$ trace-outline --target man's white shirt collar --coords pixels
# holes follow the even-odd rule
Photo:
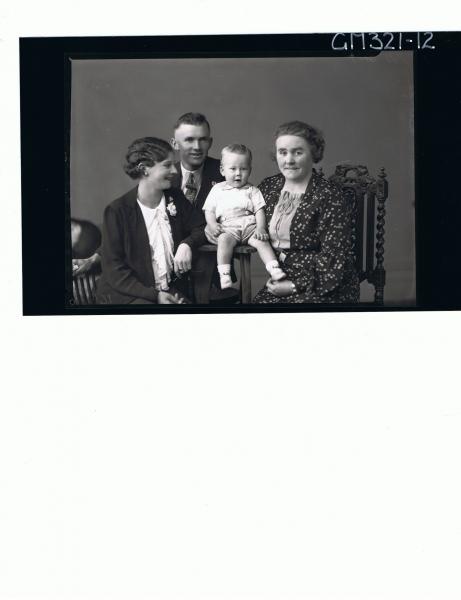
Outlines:
[[[233,189],[241,190],[245,190],[250,188],[251,186],[252,188],[252,184],[248,183],[241,187],[237,188],[236,188],[228,183],[227,182],[223,182],[222,190],[235,190]]]
[[[201,179],[202,174],[204,166],[204,164],[203,164],[197,169],[193,171],[191,171],[185,168],[181,162],[181,168],[182,176],[183,180],[187,180],[189,175],[189,174],[193,174],[196,179]]]

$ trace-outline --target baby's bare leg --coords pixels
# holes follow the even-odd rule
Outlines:
[[[265,265],[273,260],[278,262],[272,247],[268,241],[264,241],[258,240],[253,236],[248,240],[248,244],[256,249],[261,259]]]
[[[224,232],[219,235],[218,240],[217,257],[217,261],[218,265],[230,265],[232,259],[233,251],[237,243],[237,241],[234,237],[229,234]]]
[[[220,283],[223,290],[232,287],[231,270],[231,265],[233,250],[237,243],[237,240],[229,234],[224,232],[219,235],[218,240],[217,258],[218,266],[218,270],[220,277]]]

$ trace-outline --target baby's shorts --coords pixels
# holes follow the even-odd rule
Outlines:
[[[235,238],[238,242],[243,244],[247,242],[255,232],[256,226],[256,220],[254,215],[250,214],[249,216],[227,218],[222,220],[221,224],[223,232],[228,234]]]

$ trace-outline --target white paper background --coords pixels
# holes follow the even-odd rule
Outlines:
[[[2,68],[2,199],[6,217],[1,238],[2,332],[0,443],[0,598],[119,599],[207,598],[346,599],[458,599],[461,595],[460,393],[458,388],[460,313],[365,314],[87,317],[21,318],[21,266],[18,36],[127,35],[340,31],[461,29],[458,11],[442,1],[429,13],[393,1],[370,9],[370,2],[311,5],[295,0],[288,3],[196,0],[189,8],[178,0],[174,3],[51,2],[7,4],[0,8]]]

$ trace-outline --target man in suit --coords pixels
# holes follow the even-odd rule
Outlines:
[[[188,200],[201,210],[208,194],[215,183],[225,180],[220,171],[220,160],[208,156],[208,152],[211,147],[213,139],[210,134],[210,126],[205,116],[199,113],[186,113],[179,118],[174,127],[174,136],[171,140],[172,147],[179,153],[179,161],[177,165],[178,176],[173,182],[173,186],[180,187]]]

